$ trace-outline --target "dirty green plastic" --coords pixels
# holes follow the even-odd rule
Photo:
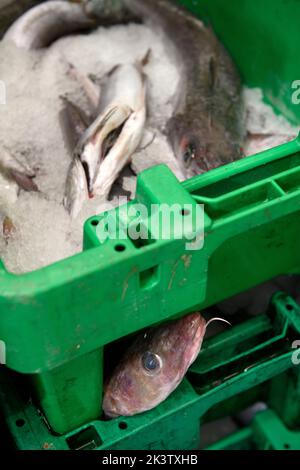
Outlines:
[[[275,412],[271,410],[267,410],[258,414],[251,425],[227,437],[208,447],[207,450],[291,450],[299,450],[300,436],[300,432],[298,431],[289,430]]]
[[[103,347],[113,341],[148,326],[186,312],[204,308],[281,274],[300,273],[300,139],[223,167],[180,184],[166,167],[160,165],[139,175],[136,200],[148,204],[154,203],[201,204],[205,204],[205,244],[202,250],[190,252],[185,250],[185,240],[157,240],[139,247],[129,238],[119,242],[126,248],[119,252],[116,240],[108,240],[100,246],[95,225],[102,216],[95,217],[85,223],[84,252],[36,272],[20,276],[9,274],[2,265],[0,271],[0,339],[5,343],[7,367],[27,376],[37,408],[31,403],[6,416],[21,448],[32,439],[32,446],[39,448],[50,442],[54,446],[69,448],[78,446],[73,435],[86,428],[100,448],[124,448],[150,446],[161,448],[193,448],[196,444],[199,417],[216,403],[282,373],[290,395],[300,397],[298,372],[284,372],[291,368],[291,350],[287,349],[274,358],[268,357],[276,342],[288,337],[285,329],[280,330],[274,320],[265,318],[250,325],[253,332],[275,330],[268,346],[259,340],[252,350],[241,352],[246,370],[248,357],[260,358],[262,364],[245,371],[235,371],[229,387],[227,381],[217,387],[203,384],[200,377],[205,373],[213,375],[214,359],[203,349],[203,363],[198,361],[191,370],[192,382],[187,381],[161,406],[149,413],[130,419],[127,430],[117,428],[120,420],[106,423],[97,420],[101,413],[103,370]],[[278,110],[295,122],[300,116],[300,107],[291,103],[291,81],[296,80],[299,67],[297,41],[300,4],[294,1],[280,0],[273,2],[203,0],[190,3],[196,13],[211,20],[216,30],[236,60],[245,82],[252,86],[262,86],[266,96]],[[300,419],[299,406],[286,395],[280,379],[271,386],[270,403],[285,423],[293,425]],[[15,418],[20,413],[26,413],[25,426],[17,426]],[[222,349],[221,360],[234,362],[235,352],[224,354]],[[162,438],[149,444],[149,435],[158,430]],[[47,426],[56,433],[67,435],[53,440]],[[174,430],[180,424],[186,432],[181,433],[181,441]],[[299,332],[299,324],[292,319],[293,332]],[[220,352],[217,338],[211,347]],[[241,337],[247,336],[248,326],[244,325]],[[116,209],[117,216],[122,220],[122,209]],[[230,340],[223,339],[230,351]],[[276,396],[281,385],[281,399]],[[236,341],[240,338],[233,329]]]
[[[51,434],[38,409],[27,399],[21,396],[20,389],[11,377],[2,375],[0,383],[5,414],[16,445],[20,449],[124,450],[141,449],[151,450],[194,449],[200,447],[199,424],[203,420],[210,409],[217,406],[222,407],[225,400],[235,398],[234,402],[226,412],[237,412],[237,407],[241,394],[256,386],[263,385],[255,399],[265,401],[271,406],[274,392],[273,387],[278,377],[282,381],[295,375],[299,376],[299,367],[292,364],[292,339],[300,335],[300,307],[289,297],[281,292],[274,296],[268,312],[250,320],[245,324],[237,325],[214,337],[205,341],[196,363],[192,366],[187,377],[177,390],[164,402],[155,409],[146,413],[129,418],[120,418],[109,421],[93,420],[75,431],[60,437]],[[253,430],[244,430],[223,442],[216,444],[220,448],[247,448],[251,445],[257,448],[291,448],[300,450],[300,432],[288,430],[284,420],[287,408],[295,411],[295,396],[299,395],[299,387],[296,383],[290,390],[286,398],[286,407],[278,408],[276,418],[273,410],[268,421],[255,421]],[[299,416],[299,408],[293,416]],[[273,417],[277,424],[273,426]]]
[[[183,312],[206,307],[280,274],[299,272],[300,263],[299,240],[300,163],[299,140],[281,147],[241,161],[186,182],[181,185],[166,167],[159,166],[146,171],[138,178],[137,199],[144,202],[177,203],[182,204],[204,202],[206,210],[205,241],[203,249],[195,251],[185,251],[185,240],[157,240],[152,244],[137,248],[130,238],[121,241],[126,250],[116,251],[117,241],[108,239],[102,246],[90,247],[98,244],[94,223],[101,218],[97,216],[85,224],[85,252],[79,255],[44,269],[24,276],[13,276],[2,270],[0,287],[2,314],[0,321],[1,336],[7,347],[7,365],[15,371],[32,374],[36,394],[51,426],[56,432],[65,433],[101,413],[101,381],[102,371],[101,348],[110,342],[135,331]]]

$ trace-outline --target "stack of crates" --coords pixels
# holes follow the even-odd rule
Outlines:
[[[204,309],[279,275],[300,274],[300,138],[291,142],[180,183],[165,166],[157,166],[142,173],[138,179],[136,200],[110,212],[127,236],[119,240],[108,239],[102,244],[96,232],[106,214],[96,216],[87,221],[84,228],[84,249],[82,253],[35,272],[20,276],[12,275],[0,266],[0,358],[7,366],[1,368],[0,381],[1,407],[12,438],[19,449],[194,449],[199,447],[199,425],[223,416],[235,414],[255,402],[262,401],[269,407],[257,415],[251,424],[210,447],[217,448],[300,449],[300,375],[293,346],[300,337],[300,308],[293,299],[281,291],[274,296],[267,311],[244,321],[205,341],[201,352],[182,383],[168,399],[156,408],[140,415],[108,421],[101,418],[104,364],[108,359],[108,345],[147,327],[190,312]],[[299,57],[297,47],[299,4],[290,0],[242,1],[200,0],[192,2],[195,14],[210,21],[237,63],[246,84],[263,88],[265,95],[277,109],[295,123],[300,116],[300,108],[292,102],[292,82],[297,79]],[[151,205],[174,204],[183,209],[188,203],[192,208],[204,203],[204,246],[199,250],[188,250],[185,239],[177,239],[175,229],[170,240],[160,237],[139,243],[131,239],[127,230],[132,222],[126,209],[136,202]],[[194,219],[189,230],[195,232],[203,230]]]

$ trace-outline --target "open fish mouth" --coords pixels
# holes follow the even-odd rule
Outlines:
[[[141,140],[146,118],[146,111],[145,106],[143,106],[135,111],[131,111],[127,118],[122,121],[120,125],[107,134],[103,140],[100,139],[102,152],[100,153],[95,176],[91,186],[91,194],[95,196],[108,196],[110,189],[124,167],[130,163],[132,155],[136,150]]]
[[[146,111],[144,102],[141,107],[135,111],[128,106],[123,104],[110,105],[86,130],[82,135],[73,153],[73,161],[70,167],[70,172],[66,189],[66,195],[64,201],[65,206],[73,218],[77,216],[85,200],[97,196],[107,197],[112,186],[122,170],[130,161],[132,156],[139,144],[141,140],[146,118]]]
[[[82,136],[75,150],[75,155],[78,156],[85,170],[90,197],[94,196],[94,184],[103,161],[107,157],[123,131],[125,123],[132,114],[133,112],[129,106],[125,105],[114,105],[108,107],[91,125]]]
[[[117,65],[106,76],[106,82],[99,95],[100,100],[96,117],[88,127],[83,123],[76,105],[71,104],[72,112],[64,113],[68,120],[71,115],[72,121],[79,133],[75,136],[76,144],[72,148],[73,159],[76,160],[76,169],[71,165],[69,172],[73,172],[66,189],[65,207],[76,217],[79,208],[86,199],[98,196],[107,198],[112,186],[125,166],[131,162],[132,156],[140,144],[146,121],[146,80],[142,70],[144,60],[135,64]],[[78,179],[78,187],[84,188],[83,194],[73,188]],[[83,184],[82,174],[85,174],[85,184]],[[73,200],[76,194],[78,197],[78,201]],[[64,100],[64,104],[68,106],[68,102]],[[93,108],[96,101],[93,99]],[[75,212],[72,207],[77,207]]]

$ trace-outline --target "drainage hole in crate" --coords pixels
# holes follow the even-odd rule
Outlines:
[[[122,430],[126,430],[128,427],[127,423],[123,421],[122,420],[119,424],[119,428]]]
[[[126,246],[122,244],[117,244],[119,245],[116,245],[114,249],[116,250],[114,251],[121,252],[122,252],[126,250]]]
[[[71,450],[92,450],[100,446],[103,442],[100,437],[96,430],[93,426],[91,426],[77,433],[66,439],[68,445]]]
[[[150,289],[158,284],[159,278],[159,266],[155,266],[140,272],[139,274],[140,288],[143,289]]]
[[[288,311],[292,311],[293,310],[293,306],[289,304],[288,305],[287,303],[286,308]]]
[[[16,426],[19,427],[23,427],[25,424],[25,420],[23,419],[20,419],[16,420]]]
[[[190,212],[192,212],[188,209],[183,209],[182,208],[181,213],[182,216],[186,216],[190,215]]]
[[[290,449],[290,445],[287,443],[285,443],[284,446],[285,449]]]

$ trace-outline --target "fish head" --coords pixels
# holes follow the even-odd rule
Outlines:
[[[206,322],[199,313],[194,313],[155,328],[137,338],[106,384],[103,403],[104,414],[109,417],[130,416],[153,408],[166,399],[182,380],[189,366],[196,358],[200,350],[206,327]]]
[[[241,158],[242,152],[238,140],[240,139],[233,140],[224,126],[220,123],[216,121],[214,122],[205,116],[201,118],[199,116],[191,121],[190,119],[186,120],[184,116],[178,115],[170,119],[167,128],[167,135],[176,157],[187,177],[191,177],[205,172]]]

